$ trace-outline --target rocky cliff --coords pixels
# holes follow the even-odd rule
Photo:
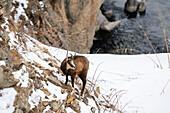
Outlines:
[[[31,35],[32,36],[45,44],[74,51],[81,53],[89,53],[89,51],[92,45],[96,27],[97,27],[97,21],[96,17],[100,7],[104,0],[44,0],[40,1],[36,0],[28,0],[26,4],[22,3],[17,0],[14,1],[10,0],[6,6],[7,11],[6,12],[9,18],[11,16],[13,20],[18,21],[20,21],[20,24],[16,25],[15,24],[16,29],[20,32],[24,32]],[[21,11],[21,15],[17,18],[16,19],[16,15]],[[21,10],[19,11],[19,9],[23,9]]]

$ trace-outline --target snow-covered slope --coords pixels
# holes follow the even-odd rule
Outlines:
[[[88,58],[90,62],[90,68],[88,74],[88,80],[95,83],[95,87],[99,86],[100,88],[99,100],[102,100],[102,95],[108,95],[104,98],[111,98],[109,103],[111,103],[124,112],[130,113],[134,112],[143,113],[169,113],[170,111],[169,105],[170,95],[170,82],[169,84],[170,76],[170,70],[168,67],[167,53],[163,54],[152,55],[122,55],[100,54],[83,54]],[[55,71],[57,72],[57,68],[49,66],[49,61],[45,61],[45,59],[51,59],[56,60],[59,66],[61,61],[66,57],[66,51],[61,49],[47,46],[42,44],[36,40],[28,36],[23,37],[27,41],[25,42],[26,46],[22,45],[18,45],[14,44],[17,42],[15,35],[9,35],[11,39],[10,42],[11,48],[16,48],[26,61],[34,64],[35,62],[43,66],[43,68]],[[2,95],[0,98],[1,102],[1,106],[0,111],[6,111],[13,112],[12,106],[16,93],[16,91],[12,88],[0,90],[0,92]],[[18,84],[22,83],[22,87],[27,87],[29,82],[29,76],[27,72],[25,72],[23,76],[22,71],[26,71],[26,68],[24,65],[21,70],[14,72],[13,73],[16,78],[20,79],[20,82]],[[40,90],[35,90],[29,98],[29,102],[32,108],[39,103],[40,99],[45,100],[45,94]],[[44,81],[44,87],[57,96],[61,100],[66,98],[68,94],[61,94],[61,88],[54,85],[49,82],[47,86]],[[80,102],[82,112],[90,112],[91,106],[96,106],[94,102],[90,102],[91,105],[87,106],[83,103]],[[162,64],[163,69],[158,68],[155,63],[159,64],[158,63],[157,56]],[[65,76],[57,75],[60,80],[64,82],[65,80]],[[94,87],[88,82],[86,88],[90,90]],[[42,73],[42,70],[38,68],[35,69],[40,73]],[[48,97],[52,100],[56,99],[51,96]],[[6,96],[11,97],[6,99]],[[8,108],[5,106],[11,106]],[[70,110],[68,107],[66,110]],[[1,62],[2,66],[4,64]],[[47,52],[43,52],[46,50]],[[105,109],[101,110],[104,111]]]
[[[82,113],[92,112],[92,107],[97,112],[100,107],[100,112],[110,112],[114,111],[116,113],[121,111],[127,113],[170,113],[170,107],[169,109],[170,101],[170,70],[168,67],[168,58],[166,53],[163,54],[139,55],[122,55],[100,54],[81,54],[88,58],[90,62],[90,66],[87,78],[88,80],[86,88],[93,97],[94,98],[87,98],[88,102],[88,105],[85,104],[83,96],[82,98],[76,100],[80,103],[79,104]],[[61,83],[65,83],[65,77],[61,75],[61,73],[58,74],[58,70],[57,66],[60,66],[61,61],[65,58],[66,54],[66,50],[61,49],[44,45],[33,38],[25,34],[22,36],[17,35],[17,32],[11,31],[9,29],[8,23],[6,17],[6,23],[1,26],[6,26],[6,31],[8,31],[10,49],[16,49],[23,58],[23,62],[24,64],[21,69],[11,73],[15,76],[15,78],[21,81],[16,85],[24,88],[31,87],[32,89],[31,95],[29,95],[28,100],[31,109],[40,104],[40,102],[46,102],[59,101],[64,102],[69,94],[70,93],[64,92],[63,94],[63,88],[58,86],[54,84],[48,80],[52,74],[48,74],[48,72],[54,73],[53,74],[54,79],[56,76]],[[18,93],[14,88],[7,88],[0,90],[0,113],[12,113],[15,109],[14,102],[16,102],[16,98]],[[17,23],[18,19],[21,12],[25,14],[21,6],[22,0],[14,0],[14,1],[19,1],[20,3],[18,10],[18,14],[15,18]],[[36,89],[36,84],[32,87],[29,85],[34,82],[38,79],[41,80],[42,86]],[[49,111],[52,108],[48,103],[42,111],[43,112]],[[61,104],[68,113],[75,112],[69,107],[65,106]],[[76,84],[74,88],[80,92],[79,84]],[[2,65],[6,66],[5,61],[0,61],[0,66]],[[24,7],[27,7],[27,0],[24,1]],[[34,73],[34,77],[31,77],[30,73]],[[159,64],[158,58],[161,62]],[[1,39],[0,37],[0,41],[4,41]],[[162,64],[162,70],[160,67]],[[80,79],[78,82],[81,83]]]

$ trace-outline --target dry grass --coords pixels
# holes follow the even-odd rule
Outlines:
[[[166,31],[164,22],[161,10],[158,6],[159,5],[157,2],[157,8],[159,16],[159,19],[161,23],[163,33],[166,46],[167,55],[168,59],[168,64],[170,69],[170,58],[168,45],[167,40]],[[149,38],[145,31],[144,30],[142,26],[143,25],[138,24],[140,23],[138,21],[137,23],[144,34],[144,35],[147,40],[153,51],[156,56],[156,58],[158,62],[157,64],[151,57],[147,56],[148,57],[152,60],[157,67],[162,69],[163,68],[161,63],[157,55],[156,50],[158,46],[157,45],[155,49],[152,44],[153,43],[151,43]],[[122,49],[117,49],[118,51],[122,50],[126,52],[127,51],[133,51],[137,52],[141,54],[145,54],[140,51],[135,49],[127,48],[120,48]],[[169,17],[170,15],[166,15],[165,17]]]
[[[163,32],[166,45],[166,47],[168,59],[169,69],[170,67],[170,61],[169,50],[167,42],[166,31],[164,21],[162,15],[162,13],[158,6],[158,2],[157,4],[157,8],[159,16],[159,19],[161,23]]]
[[[95,85],[99,77],[100,73],[95,81],[95,83],[94,80],[96,73],[100,65],[105,62],[102,62],[98,64],[98,65],[94,73],[91,83],[93,83],[93,84],[91,84],[91,91],[93,91],[94,90]],[[94,82],[94,83],[93,82]]]
[[[165,89],[170,81],[170,78],[165,85],[163,89],[160,94],[160,95],[164,94],[165,90]]]
[[[138,21],[137,23],[142,31],[143,31],[145,37],[148,41],[154,53],[155,54],[159,64],[159,66],[162,70],[163,69],[162,65],[157,55],[156,51],[153,46],[152,43],[151,43],[149,38],[143,28],[139,23]]]
[[[159,16],[159,19],[161,23],[163,33],[166,46],[168,61],[169,69],[170,67],[170,58],[168,45],[167,40],[166,31],[164,22],[161,10],[160,9],[158,6],[159,5],[157,2],[157,8]],[[143,28],[139,23],[138,21],[137,23],[142,31],[143,31],[145,37],[148,41],[151,47],[154,52],[154,54],[155,54],[157,59],[159,63],[159,67],[162,69],[163,68],[157,55],[156,54],[156,49],[157,47],[154,49],[151,42],[150,42],[149,38]],[[155,62],[153,59],[151,60]]]
[[[123,90],[118,91],[114,90],[110,93],[111,94],[107,96],[107,100],[106,97],[102,96],[106,101],[108,103],[104,106],[112,106],[110,110],[110,112],[112,112],[116,111],[120,113],[123,113],[123,110],[127,104],[120,110],[116,108],[119,106],[120,99],[126,92],[127,91]],[[106,112],[107,108],[108,107],[105,107],[104,112]]]
[[[89,89],[90,94],[93,95],[94,93],[93,99],[95,99],[97,103],[95,104],[98,105],[99,110],[102,111],[103,111],[103,113],[107,112],[106,111],[111,113],[112,111],[112,113],[116,112],[119,113],[123,113],[123,111],[128,104],[129,103],[125,104],[121,109],[120,106],[120,101],[121,97],[128,91],[123,90],[117,91],[118,90],[111,88],[113,89],[110,89],[111,93],[107,95],[100,93],[100,88],[101,90],[100,86],[96,85],[99,83],[97,83],[100,76],[103,72],[107,72],[105,71],[101,71],[97,76],[96,74],[99,67],[103,63],[105,62],[102,62],[97,65],[96,69],[92,78],[92,80],[88,80],[90,88]],[[108,72],[106,73],[114,74],[116,73]]]

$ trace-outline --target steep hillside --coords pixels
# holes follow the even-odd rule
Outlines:
[[[89,53],[90,49],[92,45],[93,39],[97,25],[97,21],[96,16],[103,1],[104,0],[99,0],[95,1],[91,0],[8,0],[10,1],[5,1],[1,4],[3,4],[3,14],[7,17],[14,28],[18,33],[26,33],[43,43],[54,47],[62,48],[74,51],[81,53]]]
[[[27,26],[21,25],[25,22],[20,18],[23,17],[27,22],[28,20],[23,9],[27,7],[28,1],[19,1],[15,0],[11,3],[18,6],[12,8],[11,12],[17,11],[12,17],[8,15],[6,10],[2,10],[1,20],[1,34],[0,41],[1,45],[0,57],[0,76],[1,80],[0,87],[0,101],[1,99],[0,108],[0,112],[11,112],[24,113],[28,112],[32,113],[45,112],[49,113],[54,112],[91,112],[97,112],[109,110],[116,111],[120,112],[115,106],[109,103],[109,97],[105,97],[105,95],[100,93],[100,87],[94,84],[93,81],[89,80],[86,89],[84,96],[80,97],[81,86],[81,82],[79,78],[75,80],[76,85],[74,89],[69,85],[67,87],[64,83],[66,78],[61,74],[62,72],[58,70],[61,62],[65,57],[67,51],[57,48],[48,46],[41,43],[32,37],[33,35],[26,31],[30,30]]]

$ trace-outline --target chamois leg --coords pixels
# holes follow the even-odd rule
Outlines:
[[[72,87],[74,87],[74,79],[76,75],[75,72],[72,76],[71,74],[71,79]]]
[[[68,75],[66,75],[66,80],[65,85],[67,85],[68,79]]]
[[[83,86],[81,92],[81,97],[84,93],[84,92],[86,84],[86,76],[82,74],[80,75],[79,76],[83,83]]]
[[[83,82],[83,87],[81,93],[81,97],[84,93],[84,92],[86,84],[86,78]]]
[[[74,87],[74,77],[71,77],[72,87]]]

